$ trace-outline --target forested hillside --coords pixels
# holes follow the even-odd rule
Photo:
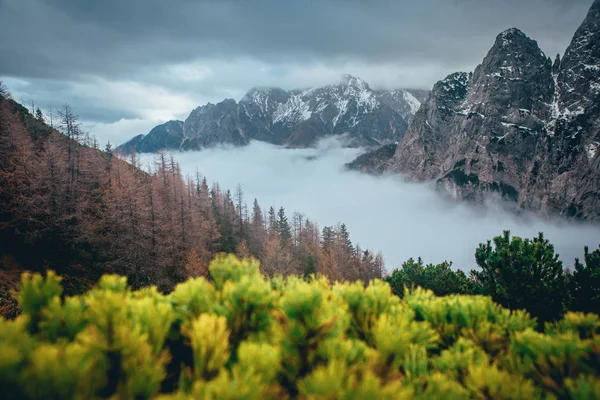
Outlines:
[[[321,228],[298,212],[288,217],[284,208],[264,210],[255,198],[250,209],[239,186],[233,195],[216,183],[210,186],[205,176],[184,177],[174,159],[163,153],[157,156],[151,172],[142,170],[134,153],[126,161],[113,152],[110,145],[101,150],[95,140],[82,130],[75,112],[66,104],[51,121],[39,112],[34,115],[9,97],[4,89],[0,101],[0,271],[4,307],[10,308],[7,288],[13,286],[23,270],[55,269],[64,278],[68,293],[84,290],[104,272],[127,275],[133,288],[154,284],[162,290],[169,290],[186,277],[206,275],[208,262],[219,252],[234,253],[244,257],[253,256],[260,260],[263,272],[269,275],[322,273],[334,279],[360,279],[366,281],[383,275],[382,256],[352,244],[345,225]]]

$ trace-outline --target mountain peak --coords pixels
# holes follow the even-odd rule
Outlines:
[[[361,79],[357,77],[355,77],[349,74],[342,74],[339,81],[339,84],[345,86],[354,86],[364,88],[369,88],[369,87],[367,83]]]
[[[239,102],[229,98],[216,104],[209,104],[195,108],[183,124],[183,134],[180,143],[173,144],[170,148],[183,150],[200,149],[222,143],[245,145],[252,139],[281,145],[306,147],[313,145],[322,136],[350,134],[349,146],[377,145],[399,140],[407,128],[407,121],[412,118],[429,92],[416,90],[409,92],[402,90],[394,91],[384,90],[374,91],[361,79],[345,73],[338,81],[325,86],[306,89],[285,90],[277,87],[265,87],[255,86],[246,92]],[[133,147],[138,151],[143,148],[147,152],[153,151],[150,145],[165,146],[149,134],[128,144],[129,148]],[[176,135],[180,129],[178,122],[164,124],[156,128],[162,138]]]
[[[488,80],[488,77],[504,79],[523,79],[531,81],[535,74],[540,71],[551,70],[552,65],[550,60],[539,47],[537,42],[529,37],[517,28],[511,28],[504,31],[497,36],[494,44],[484,59],[482,63],[476,70],[474,76],[474,81],[482,85],[481,79]],[[540,68],[530,68],[537,65]]]
[[[494,45],[490,51],[492,53],[500,53],[507,56],[514,56],[515,49],[521,53],[523,52],[533,54],[539,55],[544,58],[547,57],[539,47],[537,42],[529,37],[523,32],[517,28],[510,28],[500,33],[496,38]]]
[[[560,66],[561,61],[560,54],[557,54],[554,61],[552,69],[553,74],[557,74],[559,72]]]
[[[251,89],[247,91],[245,95],[243,96],[242,100],[250,100],[256,98],[256,96],[266,96],[274,92],[281,91],[283,91],[283,89],[272,87],[252,87]]]
[[[511,43],[512,43],[513,40],[518,39],[530,39],[519,29],[514,27],[506,30],[502,32],[498,35],[496,41],[501,40],[503,45],[507,45]]]
[[[562,113],[575,117],[584,113],[588,109],[592,110],[598,103],[600,96],[600,79],[599,75],[600,67],[600,0],[596,0],[592,5],[585,19],[575,33],[571,42],[565,52],[560,64],[559,78],[558,82],[559,90],[559,107]]]

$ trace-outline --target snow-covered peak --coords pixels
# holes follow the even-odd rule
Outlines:
[[[546,59],[547,57],[543,51],[539,47],[536,41],[527,36],[524,32],[516,28],[510,28],[500,33],[497,37],[494,45],[490,51],[488,57],[492,54],[498,54],[502,57],[506,58],[508,63],[521,57],[521,55],[534,56]]]
[[[269,97],[282,92],[286,92],[283,89],[270,87],[253,87],[242,97],[241,101],[249,102],[253,102],[257,104],[265,103]]]
[[[359,78],[348,74],[342,74],[341,78],[340,79],[339,84],[345,86],[351,86],[360,88],[366,90],[370,90],[369,86],[366,82]]]
[[[254,103],[259,106],[260,110],[264,112],[268,109],[268,100],[269,96],[270,88],[258,88],[254,87],[249,90],[241,100],[243,102],[250,102]]]
[[[600,96],[598,89],[600,85],[600,0],[596,0],[590,9],[584,21],[577,30],[560,63],[557,82],[558,89],[557,94],[560,113],[573,117],[594,110]]]
[[[488,85],[509,85],[513,82],[538,82],[541,78],[546,79],[548,74],[552,72],[552,62],[539,47],[537,42],[527,36],[517,28],[511,28],[499,34],[494,44],[484,59],[482,63],[474,72],[473,83],[477,90],[488,90]]]
[[[504,46],[509,46],[515,42],[515,40],[522,39],[529,39],[522,31],[517,28],[512,27],[500,33],[497,38],[497,42],[501,43],[503,47]]]

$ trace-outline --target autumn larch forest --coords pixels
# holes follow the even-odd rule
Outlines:
[[[14,288],[24,270],[41,271],[52,269],[64,277],[67,291],[76,293],[89,287],[104,273],[127,275],[132,286],[136,288],[152,284],[167,292],[189,276],[206,276],[209,262],[220,252],[260,259],[262,272],[270,276],[277,274],[323,274],[331,278],[367,281],[384,276],[382,255],[353,244],[345,224],[321,227],[301,213],[288,214],[284,207],[263,208],[255,198],[249,206],[240,185],[232,192],[212,182],[200,172],[192,176],[183,176],[173,157],[163,152],[156,156],[150,172],[142,169],[135,153],[124,155],[115,153],[110,143],[101,149],[95,139],[82,130],[72,106],[66,105],[45,117],[39,109],[30,111],[10,98],[5,86],[0,101],[0,239],[1,309],[4,314],[13,315],[17,312],[9,291]]]

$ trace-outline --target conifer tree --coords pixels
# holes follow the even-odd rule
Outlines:
[[[36,119],[39,121],[44,122],[44,119],[43,114],[40,108],[36,108]]]
[[[240,184],[236,185],[236,189],[234,197],[235,201],[236,221],[236,227],[237,233],[240,238],[246,237],[247,233],[247,208],[246,204],[244,200],[244,193],[242,188]]]
[[[590,253],[587,245],[584,249],[584,262],[582,263],[576,258],[573,272],[568,277],[568,281],[571,299],[570,310],[591,313],[596,313],[600,314],[600,249],[597,249]]]
[[[564,313],[568,295],[567,283],[562,264],[549,241],[545,239],[542,232],[532,240],[515,237],[511,237],[509,231],[504,231],[503,236],[498,236],[484,244],[480,244],[475,253],[476,263],[482,270],[472,270],[471,275],[475,281],[476,289],[487,295],[491,296],[493,300],[510,309],[525,309],[533,316],[537,318],[541,328],[545,322],[559,319]]]
[[[268,223],[268,231],[270,236],[278,234],[277,222],[277,218],[275,210],[273,206],[271,206],[268,211],[267,221]]]
[[[261,254],[265,244],[267,234],[264,222],[263,214],[260,205],[255,197],[253,204],[250,226],[249,225],[248,245],[251,253],[257,257]]]
[[[285,209],[281,206],[278,212],[278,218],[276,224],[276,229],[279,235],[282,245],[287,246],[291,245],[291,241],[292,237],[291,230],[289,223],[285,214]]]

